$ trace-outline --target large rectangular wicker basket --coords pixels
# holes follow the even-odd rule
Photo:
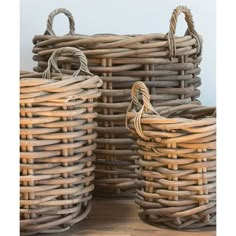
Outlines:
[[[162,105],[174,105],[190,103],[199,103],[197,98],[200,94],[198,87],[201,85],[199,65],[201,61],[201,55],[202,41],[195,29],[191,13],[187,7],[180,6],[175,9],[170,20],[170,26],[168,34],[126,35],[114,35],[104,34],[89,36],[75,34],[74,20],[70,12],[64,9],[60,9],[56,10],[49,15],[47,29],[44,35],[38,35],[34,37],[33,41],[35,45],[32,51],[35,53],[34,58],[38,63],[34,70],[42,73],[46,67],[48,59],[54,50],[63,46],[71,46],[79,48],[84,52],[87,57],[90,71],[101,76],[103,82],[103,86],[101,90],[102,95],[99,101],[97,109],[98,115],[97,119],[98,125],[96,129],[98,136],[96,140],[98,146],[95,152],[97,157],[96,164],[96,177],[95,182],[97,194],[118,195],[128,195],[133,192],[135,187],[134,178],[136,177],[135,170],[136,166],[135,161],[138,157],[136,151],[136,147],[129,133],[125,127],[125,120],[126,112],[130,99],[130,95],[131,87],[135,81],[144,81],[150,90],[152,104],[155,106]],[[70,23],[70,31],[69,35],[61,36],[56,36],[52,28],[53,17],[61,12],[68,16]],[[72,74],[79,66],[76,60],[69,58],[65,54],[58,58],[59,65],[63,73]],[[188,29],[183,37],[175,37],[177,18],[180,13],[184,13],[188,25]]]
[[[94,110],[97,102],[93,101],[101,95],[98,89],[102,84],[101,79],[97,76],[93,76],[86,67],[86,59],[82,52],[76,49],[66,47],[55,51],[50,59],[48,68],[43,75],[40,73],[33,73],[21,72],[20,83],[20,221],[21,235],[29,235],[39,233],[57,233],[66,231],[74,224],[82,220],[89,214],[91,207],[90,201],[92,197],[91,192],[94,188],[94,164],[95,156],[93,152],[96,147],[94,140],[96,137],[94,130],[97,124],[93,121],[97,114]],[[52,66],[58,73],[59,71],[56,65],[56,57],[61,53],[68,53],[80,58],[81,68],[82,76],[78,71],[72,76],[49,72]]]
[[[137,161],[138,167],[136,171],[138,177],[136,181],[137,185],[136,202],[143,210],[142,215],[147,221],[164,224],[177,229],[188,228],[197,228],[208,225],[214,225],[216,222],[216,126],[215,107],[211,108],[193,104],[181,105],[173,107],[161,107],[154,109],[150,102],[150,97],[147,87],[141,82],[136,82],[132,89],[132,102],[127,113],[127,124],[130,129],[138,138],[137,142],[139,149],[140,159]],[[139,91],[142,97],[142,102],[139,101]]]

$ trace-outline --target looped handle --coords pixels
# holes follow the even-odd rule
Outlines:
[[[64,53],[68,54],[69,53],[73,55],[75,57],[79,57],[80,67],[77,71],[74,72],[73,76],[75,76],[79,75],[80,71],[92,76],[94,75],[89,71],[87,64],[87,59],[83,52],[80,50],[76,48],[72,47],[65,47],[57,49],[56,49],[52,54],[48,61],[48,66],[46,70],[44,71],[43,76],[45,78],[51,78],[51,69],[53,69],[59,73],[61,74],[61,72],[59,68],[58,69],[57,60],[58,56]]]
[[[142,82],[135,82],[132,88],[131,93],[132,103],[139,109],[143,106],[145,111],[149,111],[148,110],[156,112],[155,111],[153,107],[150,102],[150,95],[148,89],[144,83]],[[142,105],[139,101],[138,95],[141,94],[142,96],[142,100],[143,104]]]
[[[56,35],[52,28],[53,22],[55,16],[61,13],[65,14],[68,17],[69,21],[69,25],[70,29],[69,34],[74,35],[75,33],[75,24],[74,19],[71,13],[67,9],[63,8],[59,8],[57,9],[56,9],[49,14],[47,22],[47,28],[44,34],[47,35],[51,35],[55,36]]]
[[[150,139],[143,133],[143,132],[141,124],[141,119],[144,112],[146,112],[150,111],[158,115],[158,114],[153,107],[150,102],[150,95],[148,89],[144,83],[142,82],[135,82],[132,88],[131,93],[131,97],[132,99],[127,111],[128,112],[130,112],[132,109],[134,103],[136,110],[139,110],[136,115],[134,119],[134,127],[138,135],[142,138],[146,140]],[[142,96],[142,105],[139,101],[139,100],[138,96],[140,92]],[[128,125],[127,116],[126,118],[126,124],[127,128],[129,128]]]
[[[178,6],[173,12],[170,20],[170,24],[169,33],[167,34],[169,47],[171,57],[176,56],[176,49],[175,36],[177,21],[178,16],[182,13],[185,15],[185,19],[187,23],[188,27],[188,28],[185,35],[188,34],[189,34],[195,38],[197,43],[197,53],[198,55],[201,54],[202,46],[202,41],[200,37],[196,31],[194,27],[194,23],[192,15],[190,9],[189,9],[185,6]]]

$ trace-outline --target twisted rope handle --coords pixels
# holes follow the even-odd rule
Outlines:
[[[187,23],[188,27],[186,34],[188,33],[196,39],[197,49],[197,54],[199,55],[201,54],[202,46],[202,41],[200,37],[196,31],[194,27],[194,23],[192,15],[190,9],[189,9],[185,6],[178,6],[173,12],[170,21],[170,25],[169,32],[167,35],[169,47],[170,55],[171,57],[176,56],[176,49],[175,36],[177,21],[178,17],[182,12],[185,16],[185,19]]]
[[[53,21],[55,16],[61,13],[65,14],[68,17],[69,21],[69,25],[70,29],[69,34],[73,35],[74,33],[75,35],[75,24],[74,19],[71,13],[67,9],[63,8],[59,8],[57,9],[56,9],[49,14],[47,22],[47,28],[44,34],[47,35],[51,35],[55,36],[56,35],[54,31],[53,30],[52,25],[53,27]]]
[[[150,111],[158,115],[158,114],[153,107],[150,102],[150,95],[148,89],[144,83],[142,82],[135,82],[132,88],[131,93],[131,97],[132,99],[130,104],[127,110],[127,113],[132,111],[131,110],[133,109],[133,105],[136,110],[139,110],[135,116],[134,121],[134,127],[138,135],[145,140],[147,140],[149,139],[143,132],[141,124],[141,119],[144,112],[146,112]],[[141,92],[142,98],[142,102],[143,104],[140,103],[139,100],[138,96]],[[128,125],[127,116],[126,117],[126,127],[129,129]]]
[[[150,102],[150,95],[148,89],[144,83],[139,81],[137,82],[135,82],[132,88],[131,92],[131,96],[132,100],[131,103],[135,103],[133,104],[137,106],[138,110],[139,109],[143,106],[144,107],[144,111],[148,111],[149,110],[155,112],[155,111]],[[143,105],[139,102],[139,98],[138,95],[141,94],[142,96],[142,101]]]
[[[47,69],[43,72],[43,78],[51,78],[51,69],[53,69],[59,73],[61,74],[61,72],[59,68],[58,69],[57,60],[58,56],[64,53],[68,54],[69,53],[73,55],[75,57],[79,57],[80,67],[77,71],[74,72],[73,76],[78,76],[80,72],[81,71],[89,75],[93,76],[93,75],[89,70],[87,64],[87,59],[83,52],[80,50],[76,48],[72,47],[64,47],[62,48],[56,49],[52,54],[48,61],[48,65]]]

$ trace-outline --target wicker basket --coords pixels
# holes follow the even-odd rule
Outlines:
[[[48,233],[59,233],[67,230],[74,224],[80,221],[87,216],[91,208],[90,201],[92,197],[91,192],[94,188],[93,179],[94,181],[94,163],[95,157],[93,152],[96,147],[94,140],[97,134],[93,131],[97,124],[93,121],[97,114],[94,109],[97,103],[93,100],[100,96],[100,92],[98,89],[102,84],[101,80],[98,76],[94,76],[88,71],[86,58],[80,50],[68,47],[54,51],[49,61],[49,65],[44,74],[38,73],[21,73],[20,84],[20,182],[20,217],[21,235],[31,235],[39,232]],[[56,62],[57,56],[62,53],[67,53],[79,57],[81,66],[79,70],[72,76],[64,75],[50,72],[51,67],[59,72]],[[85,75],[78,75],[81,70]]]
[[[144,81],[146,85],[150,88],[151,99],[153,106],[164,105],[174,105],[190,103],[198,103],[197,98],[201,92],[197,89],[201,84],[201,80],[199,77],[200,70],[199,65],[201,61],[201,51],[202,45],[201,40],[194,28],[192,16],[189,9],[181,6],[176,8],[173,13],[170,22],[169,34],[125,35],[95,35],[91,36],[79,35],[74,33],[74,23],[73,18],[67,10],[63,9],[56,10],[49,15],[47,29],[44,35],[39,35],[34,37],[33,41],[35,45],[32,51],[35,53],[34,60],[38,62],[34,70],[40,72],[44,71],[47,65],[47,61],[53,51],[57,48],[64,46],[73,46],[81,49],[87,57],[90,71],[99,75],[103,80],[102,94],[97,108],[98,116],[97,120],[98,124],[96,130],[98,133],[98,137],[97,141],[98,147],[95,151],[97,157],[96,166],[96,177],[95,182],[97,194],[105,193],[110,196],[115,195],[129,195],[130,192],[134,192],[135,162],[137,158],[136,147],[125,126],[125,119],[127,107],[130,102],[130,93],[132,85],[136,81]],[[70,25],[70,31],[69,35],[59,37],[54,34],[52,26],[54,16],[60,13],[64,13],[69,17]],[[64,55],[58,59],[59,65],[64,73],[72,74],[78,67],[76,61]],[[188,25],[188,29],[185,36],[181,37],[175,37],[175,33],[177,18],[180,13],[184,13]]]
[[[147,87],[141,82],[136,82],[132,89],[132,102],[128,110],[127,115],[128,125],[131,131],[139,137],[137,141],[139,148],[139,153],[141,156],[137,163],[139,167],[136,172],[138,176],[136,183],[137,185],[136,202],[143,210],[142,216],[146,216],[146,220],[156,223],[161,223],[177,229],[188,228],[196,228],[208,225],[214,225],[216,221],[216,127],[215,108],[205,107],[198,105],[191,104],[172,107],[159,107],[159,109],[154,109],[150,103],[150,97]],[[139,101],[138,91],[141,91],[142,99],[142,105]]]

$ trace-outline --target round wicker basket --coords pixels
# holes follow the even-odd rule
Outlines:
[[[90,201],[92,197],[91,192],[94,188],[93,179],[94,181],[94,163],[95,157],[93,153],[96,147],[94,140],[97,135],[94,129],[98,124],[94,121],[97,115],[93,108],[98,104],[94,101],[101,95],[98,89],[102,84],[102,80],[97,76],[93,76],[89,71],[87,67],[87,60],[83,53],[77,49],[68,47],[55,50],[48,63],[48,67],[45,73],[28,73],[22,72],[20,79],[20,221],[21,235],[29,235],[39,233],[59,233],[67,230],[74,224],[80,221],[86,217],[90,211],[91,207]],[[57,66],[57,58],[62,53],[73,54],[80,63],[80,69],[72,75],[62,75]],[[52,73],[50,69],[54,69],[57,73]]]
[[[136,180],[137,187],[136,196],[136,202],[143,210],[142,214],[148,221],[167,225],[176,229],[191,228],[196,228],[208,225],[214,225],[216,222],[216,125],[215,108],[202,106],[194,104],[181,105],[174,107],[161,107],[154,109],[150,102],[150,96],[147,87],[141,82],[136,82],[132,89],[132,101],[127,113],[127,125],[132,132],[138,137],[137,142],[139,149],[140,158],[136,162],[139,166],[136,171],[138,177]],[[142,98],[142,104],[139,100],[138,92],[141,92]]]

